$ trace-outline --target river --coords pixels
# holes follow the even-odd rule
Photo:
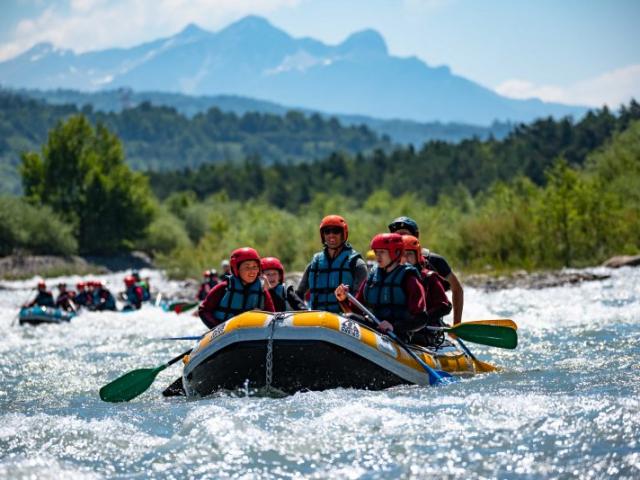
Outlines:
[[[165,399],[159,393],[180,374],[179,364],[163,371],[146,393],[126,404],[106,404],[98,398],[99,387],[129,370],[160,365],[191,346],[190,342],[162,340],[162,337],[200,334],[205,328],[195,316],[170,314],[149,305],[134,313],[83,313],[67,324],[30,327],[13,324],[19,305],[32,294],[33,282],[1,282],[0,301],[0,478],[107,478],[111,479],[268,478],[640,478],[640,267],[593,271],[611,273],[608,280],[537,290],[513,289],[487,293],[468,287],[465,291],[465,319],[511,318],[519,324],[519,347],[514,351],[467,344],[480,359],[505,367],[503,372],[481,375],[444,387],[405,386],[376,392],[345,389],[300,393],[282,399],[225,394],[192,401],[181,397]],[[178,285],[164,279],[158,271],[149,272],[154,287],[166,292],[176,291]],[[121,285],[123,274],[99,277],[112,285]],[[73,283],[80,277],[65,277]]]

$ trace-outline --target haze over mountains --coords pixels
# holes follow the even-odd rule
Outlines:
[[[587,108],[527,100],[509,99],[451,72],[447,66],[431,67],[416,57],[402,58],[389,55],[384,39],[374,30],[356,32],[339,45],[331,46],[310,38],[294,38],[260,17],[249,16],[217,32],[208,32],[192,24],[176,35],[137,46],[76,54],[72,51],[59,49],[48,43],[41,43],[15,58],[0,63],[0,84],[14,88],[47,89],[63,88],[90,91],[125,87],[140,91],[170,92],[194,95],[238,95],[323,112],[370,116],[382,119],[405,119],[423,122],[459,122],[487,126],[496,120],[527,122],[542,116],[581,116]]]

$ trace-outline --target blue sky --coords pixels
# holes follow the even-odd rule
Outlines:
[[[0,60],[11,58],[40,41],[50,41],[56,45],[79,52],[116,46],[130,46],[162,36],[172,35],[191,22],[215,31],[248,14],[263,15],[276,26],[295,36],[310,36],[331,44],[339,43],[356,30],[372,27],[383,35],[392,54],[402,56],[414,55],[431,65],[447,65],[456,73],[509,96],[520,98],[535,96],[546,100],[597,106],[606,103],[614,107],[634,96],[640,100],[640,43],[640,0],[302,0],[3,0],[0,9]]]

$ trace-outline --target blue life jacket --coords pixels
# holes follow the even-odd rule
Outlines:
[[[341,284],[347,285],[353,290],[354,275],[353,274],[357,258],[361,258],[361,255],[356,251],[346,242],[344,248],[335,258],[331,259],[328,254],[326,249],[315,254],[310,264],[308,274],[309,288],[310,294],[309,305],[312,310],[320,310],[338,313],[342,311],[334,293],[337,286]]]
[[[91,298],[88,291],[84,290],[78,293],[73,299],[73,300],[77,305],[86,306],[91,304]]]
[[[229,277],[225,292],[213,314],[214,318],[220,323],[244,312],[255,309],[263,310],[265,303],[265,296],[263,282],[259,279],[248,285],[244,285],[238,277],[233,275]]]
[[[417,269],[409,265],[399,265],[388,274],[383,268],[376,267],[370,272],[367,281],[364,291],[364,299],[366,303],[375,315],[381,320],[386,320],[392,323],[397,320],[404,318],[408,312],[407,305],[407,297],[402,285],[406,275],[418,275]]]
[[[116,310],[116,304],[114,296],[106,289],[96,289],[93,293],[93,305],[99,310]],[[100,302],[102,299],[106,300],[102,303]]]
[[[46,291],[39,291],[34,301],[36,305],[41,306],[54,307],[55,305],[53,296],[50,292]]]

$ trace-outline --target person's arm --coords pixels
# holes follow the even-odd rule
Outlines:
[[[453,324],[456,325],[461,323],[464,303],[464,293],[462,285],[452,270],[449,275],[445,278],[449,281],[451,287],[453,308]]]
[[[335,293],[339,304],[341,308],[344,313],[350,313],[352,312],[364,315],[364,311],[363,313],[358,306],[352,305],[346,295],[347,292],[350,293],[348,286],[340,285],[342,286],[337,287]],[[364,304],[364,289],[366,285],[366,282],[363,282],[360,287],[355,296],[357,300]],[[347,287],[346,289],[342,287]]]
[[[369,272],[365,261],[361,258],[357,258],[354,268],[353,277],[353,291],[359,292],[361,285],[363,285],[368,277]]]
[[[226,282],[222,282],[212,289],[198,307],[198,315],[205,325],[210,329],[215,327],[218,323],[214,317],[214,313],[223,295],[227,284]]]
[[[304,310],[308,310],[308,306],[304,300],[298,296],[294,290],[293,286],[288,286],[286,289],[286,294],[288,303],[294,310],[299,311]]]
[[[309,284],[308,279],[311,263],[309,263],[305,269],[303,273],[302,277],[295,292],[297,296],[301,298],[305,298],[305,296],[309,288]]]

